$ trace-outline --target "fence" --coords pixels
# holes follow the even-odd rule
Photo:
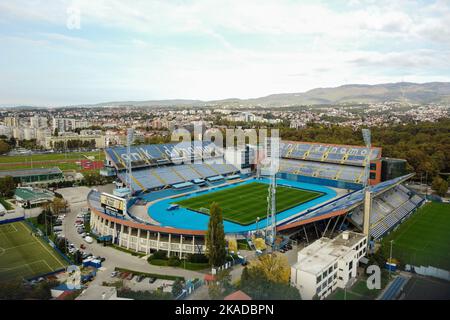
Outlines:
[[[13,211],[8,211],[7,213],[2,216],[0,216],[0,225],[3,224],[15,222],[24,220],[25,216],[25,214],[21,212]]]
[[[27,225],[46,242],[66,261],[70,266],[73,262],[62,252],[61,251],[47,236],[43,235],[42,234],[41,230],[40,230],[34,225],[30,222],[26,220],[24,220]]]
[[[450,272],[446,270],[441,269],[430,266],[429,267],[419,266],[421,267],[406,265],[406,271],[413,271],[418,274],[426,276],[429,276],[445,280],[450,281]]]

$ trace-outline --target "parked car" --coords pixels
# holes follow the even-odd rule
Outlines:
[[[154,283],[156,280],[156,278],[152,277],[149,278],[149,283]]]
[[[144,276],[142,275],[138,275],[136,278],[136,282],[138,282],[138,283],[142,281],[144,278]]]
[[[132,280],[134,278],[134,274],[130,273],[126,278],[126,280]]]
[[[111,273],[111,277],[113,278],[117,276],[118,275],[118,271],[114,271],[112,272]]]
[[[92,237],[88,236],[87,235],[84,239],[86,242],[90,244],[90,243],[94,243],[92,242],[94,241]]]
[[[82,250],[86,249],[85,245],[83,244],[82,244],[80,245],[80,249],[84,249]]]

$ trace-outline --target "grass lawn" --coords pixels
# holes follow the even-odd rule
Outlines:
[[[51,272],[66,267],[67,264],[49,245],[39,238],[32,235],[29,227],[23,222],[16,222],[0,226],[0,282],[19,278],[27,278]]]
[[[187,261],[186,262],[182,261],[181,260],[179,266],[174,266],[172,267],[179,268],[194,271],[198,271],[207,269],[210,267],[208,263],[195,263]],[[167,259],[152,259],[148,262],[152,265],[161,266],[169,266],[168,261]]]
[[[387,285],[389,281],[389,275],[386,270],[382,270],[381,277],[381,289],[369,289],[367,286],[367,277],[363,277],[356,281],[351,288],[347,289],[346,296],[343,289],[339,288],[328,297],[327,300],[372,300],[376,299]]]
[[[385,257],[389,257],[390,245],[390,241],[393,240],[393,258],[397,259],[403,264],[407,264],[429,266],[450,270],[450,204],[438,203],[431,202],[419,209],[409,220],[404,223],[395,231],[383,239],[382,246],[382,252]]]
[[[268,189],[269,185],[263,183],[254,182],[250,183],[209,193],[174,203],[176,203],[185,208],[207,214],[212,203],[216,201],[223,210],[223,219],[231,221],[243,225],[248,225],[254,223],[259,216],[261,219],[266,218]],[[301,204],[319,197],[323,195],[322,193],[282,186],[277,186],[276,198],[277,206],[277,213],[281,212]]]
[[[44,154],[9,156],[0,156],[0,170],[16,170],[34,168],[43,168],[58,167],[62,170],[76,170],[81,168],[76,162],[84,159],[88,156],[93,157],[97,160],[104,160],[104,152],[69,152],[67,153]]]

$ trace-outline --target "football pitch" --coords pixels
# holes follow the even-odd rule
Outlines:
[[[104,160],[104,152],[69,152],[65,153],[42,154],[7,156],[0,156],[0,170],[16,170],[36,168],[47,168],[58,167],[62,170],[76,170],[80,169],[80,165],[76,162],[78,162],[92,156],[95,161]]]
[[[431,202],[419,209],[409,220],[402,224],[399,228],[384,239],[382,243],[382,249],[385,257],[389,257],[390,251],[390,241],[393,240],[393,258],[399,259],[401,263],[410,264],[417,266],[431,266],[447,270],[450,270],[450,204],[438,203]]]
[[[41,239],[31,234],[31,229],[27,226],[25,222],[16,222],[3,225],[0,225],[0,282],[9,281],[9,280],[27,278],[44,274],[60,269],[65,268],[67,264],[50,246]]]
[[[267,208],[268,184],[254,182],[250,183],[209,193],[177,202],[175,203],[185,208],[195,211],[208,214],[210,206],[214,201],[223,209],[223,219],[243,225],[248,225],[254,223],[258,217],[264,219],[267,213]],[[288,209],[317,198],[323,195],[323,193],[282,186],[277,186],[276,193],[277,214]]]

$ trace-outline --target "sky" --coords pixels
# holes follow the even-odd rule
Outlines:
[[[352,83],[371,84],[406,81],[413,82],[450,81],[450,0],[316,0],[312,1],[290,0],[205,0],[201,1],[173,0],[154,1],[149,0],[0,0],[0,105],[24,105],[57,106],[115,101],[173,99],[199,99],[204,100],[260,97],[275,93],[302,92],[319,87],[331,87]]]

